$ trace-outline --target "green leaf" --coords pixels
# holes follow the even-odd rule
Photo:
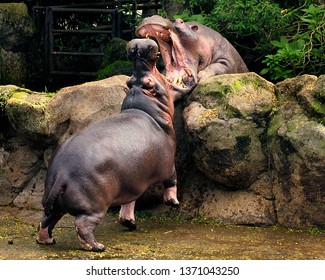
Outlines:
[[[271,44],[279,48],[283,48],[284,47],[282,43],[278,41],[274,40],[273,41],[272,39]]]
[[[271,69],[265,68],[259,73],[262,75],[263,75],[267,74],[270,70]]]

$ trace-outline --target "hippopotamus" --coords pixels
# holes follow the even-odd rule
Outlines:
[[[94,123],[65,141],[55,150],[50,160],[45,182],[44,195],[42,201],[44,212],[39,224],[36,242],[43,244],[54,244],[55,240],[52,235],[52,231],[58,221],[67,213],[75,216],[75,226],[81,247],[87,250],[100,252],[105,250],[105,246],[97,241],[94,235],[94,231],[107,212],[108,208],[114,206],[131,204],[151,186],[155,184],[162,183],[166,189],[165,200],[177,201],[176,192],[176,173],[174,163],[176,144],[175,134],[172,122],[174,113],[174,96],[164,76],[159,74],[156,65],[158,46],[152,39],[137,39],[129,42],[127,49],[129,56],[134,60],[135,72],[128,83],[129,89],[122,105],[121,112],[114,116]]]
[[[222,74],[239,73],[248,72],[248,68],[240,55],[227,39],[211,28],[195,22],[185,22],[181,19],[176,19],[174,23],[169,20],[157,15],[154,15],[143,20],[138,26],[135,33],[139,37],[153,37],[157,40],[165,66],[166,74],[167,79],[173,84],[173,90],[181,92],[185,94],[190,92],[197,84],[200,79]]]

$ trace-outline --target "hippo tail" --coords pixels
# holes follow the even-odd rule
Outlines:
[[[63,193],[66,187],[66,186],[63,180],[59,177],[57,177],[48,194],[45,198],[44,196],[43,203],[44,211],[46,215],[49,215],[53,208],[55,202],[60,195],[62,193]],[[45,187],[49,187],[48,182],[46,182],[47,186]]]

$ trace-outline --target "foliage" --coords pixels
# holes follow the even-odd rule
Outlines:
[[[184,20],[186,22],[197,22],[203,24],[204,24],[205,20],[205,17],[203,13],[201,14],[191,14],[191,11],[187,9],[185,9],[182,14],[180,14],[174,15],[174,19],[180,18]]]
[[[283,33],[283,26],[281,20],[281,9],[278,4],[265,0],[260,1],[256,0],[239,0],[241,1],[233,0],[229,1],[225,0],[215,0],[215,5],[213,10],[206,18],[206,25],[207,25],[224,35],[235,47],[243,57],[247,64],[250,70],[258,72],[260,70],[258,64],[260,64],[262,57],[270,50],[270,40],[277,38],[281,34]]]
[[[294,10],[290,13],[297,18],[293,31],[296,32],[292,37],[290,33],[285,36],[281,36],[280,40],[272,40],[271,43],[275,49],[275,53],[266,55],[263,61],[266,65],[266,68],[261,72],[262,76],[269,72],[271,80],[278,80],[306,73],[317,75],[325,73],[325,60],[324,55],[325,33],[325,8],[321,6],[316,6],[311,4],[306,8]]]
[[[104,50],[104,55],[102,64],[102,68],[112,63],[116,60],[127,60],[127,55],[126,48],[128,41],[118,38],[113,38],[113,39],[109,41]]]
[[[107,45],[104,50],[104,54],[100,68],[97,72],[97,79],[101,79],[109,77],[115,75],[119,74],[132,75],[132,62],[127,61],[127,57],[126,50],[127,41],[119,38],[113,38]]]
[[[117,60],[112,63],[106,66],[106,67],[99,70],[98,69],[97,75],[97,79],[102,79],[116,75],[122,75],[122,74],[130,76],[132,73],[132,66],[133,66],[132,62],[128,61],[125,61]]]

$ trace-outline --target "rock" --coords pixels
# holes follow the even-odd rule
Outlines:
[[[27,65],[26,54],[22,52],[14,52],[10,50],[7,50],[0,48],[0,82],[3,83],[10,84],[21,85],[25,84],[27,75]]]
[[[48,129],[49,119],[46,108],[52,98],[50,94],[35,92],[18,87],[8,86],[0,86],[0,95],[7,93],[10,97],[7,99],[5,107],[5,112],[11,124],[18,134],[31,140],[37,142],[42,146],[48,145],[48,141],[46,142],[49,133]]]
[[[99,81],[91,82],[76,86],[64,88],[55,94],[51,94],[35,92],[11,86],[0,86],[0,96],[7,96],[5,110],[10,122],[18,134],[44,147],[57,143],[61,138],[61,141],[88,125],[92,122],[116,113],[120,111],[120,107],[125,94],[127,76],[114,76],[114,77]]]
[[[303,75],[295,78],[287,79],[281,82],[276,85],[279,91],[287,97],[296,100],[309,117],[316,119],[319,123],[325,124],[325,75],[322,75],[318,78],[312,75]]]
[[[18,194],[13,201],[13,205],[20,208],[32,209],[43,210],[42,201],[43,194],[44,190],[44,186],[46,174],[46,170],[45,168],[41,168],[37,174],[32,178],[31,179],[23,190]]]
[[[17,51],[23,50],[24,46],[29,42],[32,37],[34,33],[34,27],[32,19],[28,14],[28,10],[26,4],[22,3],[0,3],[0,44],[2,48],[6,50]]]
[[[201,81],[191,96],[192,103],[184,110],[184,117],[188,133],[189,146],[196,166],[210,178],[216,182],[231,189],[246,189],[256,180],[261,173],[268,169],[267,157],[263,148],[266,144],[265,137],[269,116],[275,105],[276,98],[274,92],[274,85],[253,73],[243,74],[221,75]]]
[[[23,86],[28,80],[28,70],[29,68],[28,61],[30,46],[34,33],[34,27],[32,18],[29,16],[26,4],[22,3],[0,3],[0,84],[13,84]]]
[[[64,88],[57,93],[47,108],[50,117],[49,128],[50,135],[56,140],[60,139],[61,142],[73,134],[82,129],[94,121],[102,119],[119,112],[123,100],[126,94],[127,87],[126,82],[129,76],[119,75],[102,80]]]
[[[35,177],[39,169],[41,164],[40,159],[42,152],[38,150],[34,149],[27,145],[22,140],[15,138],[6,143],[6,148],[0,147],[0,205],[10,205],[16,196],[28,185],[30,180]]]
[[[275,203],[279,225],[300,228],[315,225],[325,227],[325,138],[324,115],[322,108],[325,104],[321,97],[324,93],[324,87],[320,91],[320,84],[324,85],[324,75],[318,78],[314,76],[306,75],[292,79],[288,79],[276,85],[280,92],[280,104],[268,130],[269,148],[275,172],[275,177],[273,190],[276,198]],[[312,106],[316,104],[317,110]]]
[[[226,190],[219,185],[207,178],[203,173],[192,170],[185,185],[190,188],[190,192],[185,191],[185,192],[182,196],[180,207],[181,214],[195,216],[208,217],[223,223],[230,224],[263,225],[274,225],[276,222],[276,214],[275,216],[273,201],[264,197],[260,194],[251,190],[240,190],[232,191]],[[270,190],[270,184],[260,184],[256,182],[260,187]]]

